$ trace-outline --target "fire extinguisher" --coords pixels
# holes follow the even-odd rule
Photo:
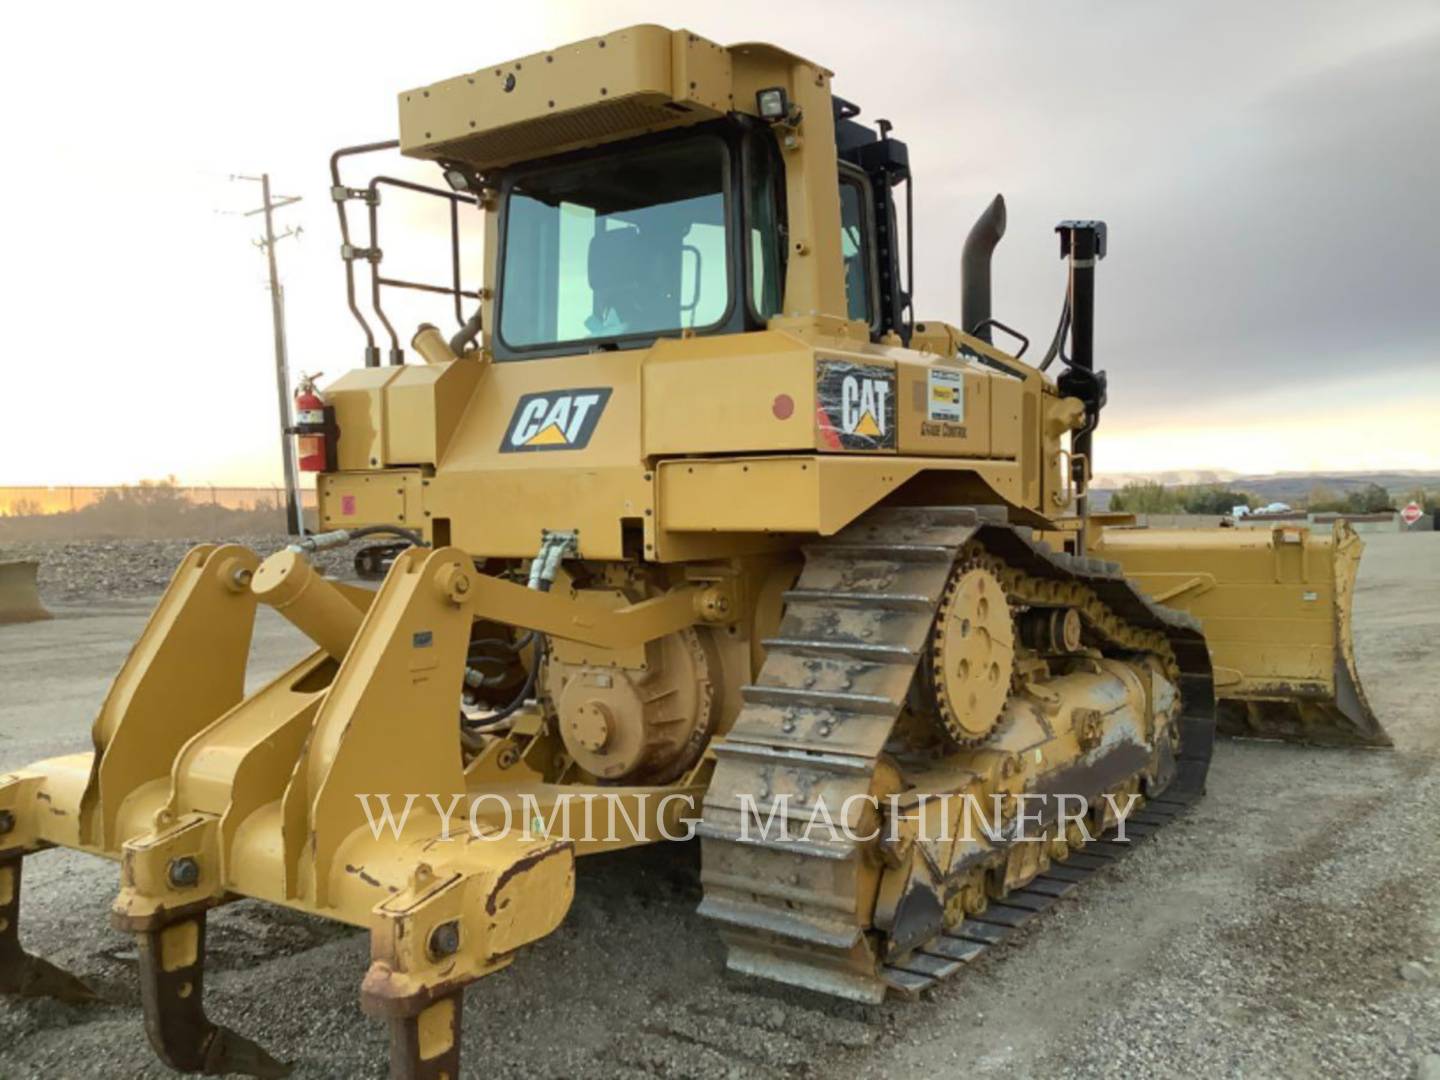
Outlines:
[[[334,470],[335,440],[338,433],[335,429],[333,408],[327,405],[315,387],[315,382],[323,373],[311,375],[302,374],[295,393],[294,402],[295,423],[292,430],[297,435],[299,471],[319,472]]]

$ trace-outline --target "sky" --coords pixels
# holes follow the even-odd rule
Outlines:
[[[1110,402],[1095,441],[1099,473],[1211,468],[1241,472],[1440,468],[1440,137],[1440,2],[1144,2],[758,3],[378,3],[321,4],[63,3],[17,7],[0,48],[0,102],[9,149],[0,187],[7,213],[0,253],[6,371],[0,386],[0,485],[118,483],[173,474],[186,484],[267,484],[279,479],[276,394],[264,257],[257,247],[259,184],[229,177],[270,171],[277,194],[302,196],[277,219],[302,233],[279,243],[292,369],[334,376],[362,362],[362,340],[346,308],[327,161],[334,147],[394,137],[398,92],[635,22],[664,21],[721,42],[769,40],[835,70],[835,92],[894,123],[915,168],[917,315],[959,322],[959,249],[970,223],[997,191],[1007,196],[1010,229],[995,258],[995,315],[1043,343],[1055,324],[1065,279],[1052,226],[1065,217],[1107,219],[1111,246],[1097,278],[1097,362],[1110,373]],[[397,200],[386,206],[386,273],[443,279],[447,271],[443,219]],[[444,323],[446,300],[424,300],[395,308],[402,340],[424,319]],[[390,156],[381,164],[391,174],[437,183],[435,167]]]

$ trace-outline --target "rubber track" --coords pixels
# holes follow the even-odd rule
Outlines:
[[[993,907],[995,915],[965,922],[882,971],[866,933],[860,849],[844,842],[770,842],[745,832],[736,798],[749,792],[762,816],[777,808],[782,793],[792,797],[790,818],[806,817],[806,804],[840,805],[847,796],[868,794],[881,751],[903,706],[953,563],[972,538],[1013,569],[1035,579],[1080,582],[1117,616],[1135,627],[1164,633],[1178,667],[1182,707],[1177,775],[1161,797],[1180,807],[1202,795],[1214,739],[1214,704],[1209,655],[1196,618],[1155,604],[1135,589],[1116,564],[1054,551],[991,508],[887,508],[872,511],[835,536],[809,544],[800,580],[789,593],[778,637],[768,642],[766,659],[729,734],[716,745],[717,767],[704,804],[701,914],[716,921],[729,946],[728,964],[732,969],[856,1000],[879,1001],[888,989],[914,993],[947,976],[1043,907],[1056,897],[1032,885]],[[1060,866],[1073,874],[1105,857],[1088,849]]]

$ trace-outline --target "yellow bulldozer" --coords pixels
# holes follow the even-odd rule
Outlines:
[[[906,145],[831,91],[831,71],[770,44],[719,45],[684,30],[638,25],[400,93],[398,139],[341,150],[330,160],[349,304],[365,336],[364,365],[304,399],[293,430],[315,475],[322,531],[265,558],[236,544],[198,546],[183,560],[98,713],[91,748],[0,777],[0,989],[85,1000],[84,983],[20,948],[22,860],[57,845],[120,863],[114,926],[136,936],[146,1031],[162,1059],[179,1071],[283,1076],[286,1066],[203,1011],[206,913],[247,897],[368,929],[373,957],[360,989],[365,1011],[390,1023],[392,1076],[458,1076],[463,990],[557,927],[571,903],[577,857],[698,833],[706,915],[739,972],[862,1002],[924,991],[1066,892],[1132,837],[1157,830],[1203,793],[1215,731],[1355,745],[1386,743],[1360,692],[1348,630],[1359,543],[1345,527],[1156,531],[1089,510],[1087,488],[1106,385],[1093,360],[1094,284],[1109,238],[1102,221],[1064,221],[1057,229],[1067,277],[1060,321],[1043,358],[1027,362],[1028,341],[992,316],[988,264],[1005,227],[1003,200],[986,208],[964,246],[961,326],[913,314],[912,182]],[[388,277],[378,231],[386,196],[438,199],[453,228],[483,227],[483,266],[463,265],[457,238],[446,283]],[[258,605],[268,605],[314,641],[314,652],[247,697],[245,668]],[[383,303],[399,287],[454,309],[453,334],[422,324],[405,351]],[[356,159],[395,150],[438,166],[433,186],[382,175],[352,187]],[[311,552],[369,539],[356,564],[384,576],[377,589],[320,575]]]

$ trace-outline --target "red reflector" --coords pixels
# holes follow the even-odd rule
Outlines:
[[[795,404],[793,399],[790,395],[782,393],[776,396],[772,404],[772,413],[777,419],[784,420],[788,419],[794,414]]]

